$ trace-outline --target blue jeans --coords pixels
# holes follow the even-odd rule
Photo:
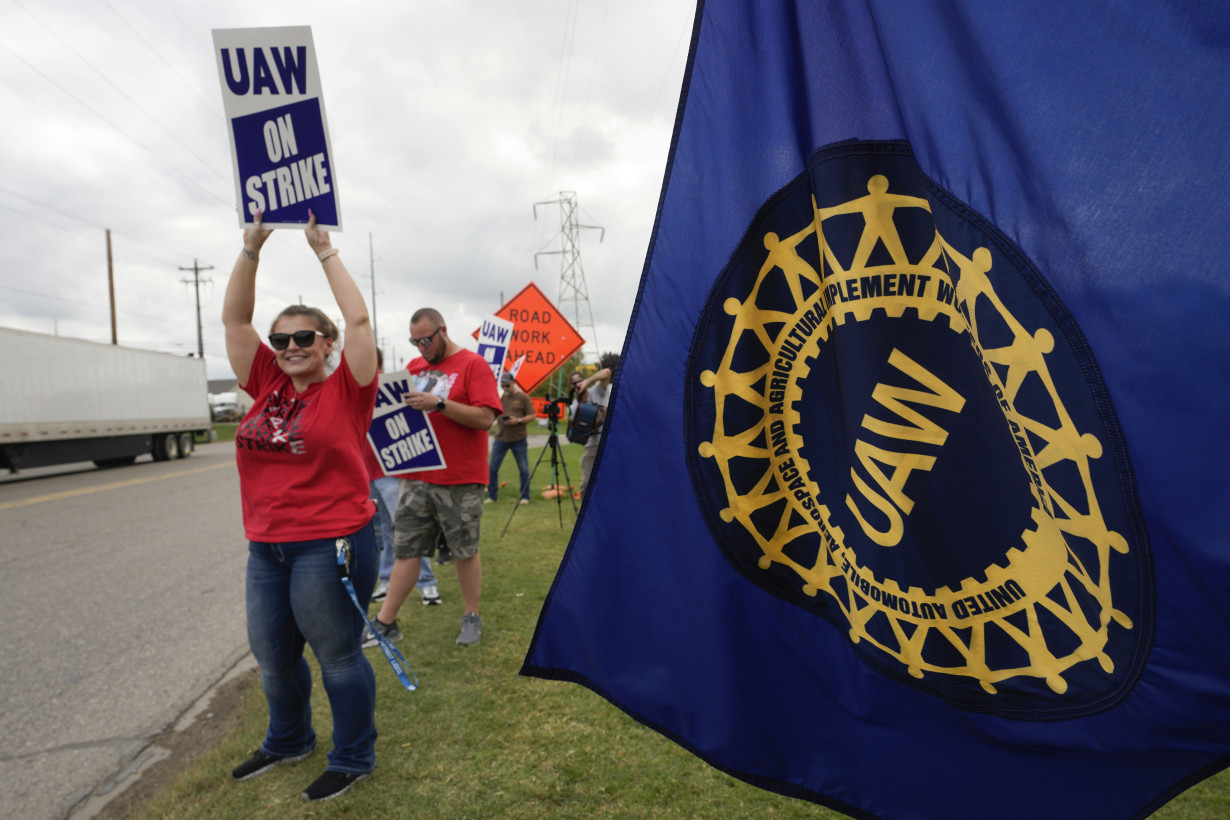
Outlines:
[[[498,473],[506,452],[511,451],[513,455],[520,477],[520,498],[528,500],[530,493],[530,477],[528,465],[526,438],[513,442],[505,442],[493,438],[489,466],[488,497],[493,500],[497,500],[498,492]]]
[[[376,730],[374,725],[375,675],[360,646],[364,620],[339,579],[334,538],[286,543],[250,542],[246,581],[247,630],[251,650],[259,664],[270,717],[268,731],[261,748],[267,755],[294,756],[310,751],[317,742],[311,719],[311,676],[304,654],[305,642],[310,645],[320,665],[322,680],[333,716],[333,748],[328,755],[328,770],[362,774],[374,770]],[[377,566],[373,526],[369,523],[350,536],[352,552],[350,574],[360,605],[366,608],[375,582]]]
[[[397,505],[401,479],[393,476],[384,476],[371,482],[372,492],[371,496],[377,506],[377,515],[373,522],[378,522],[377,543],[380,548],[379,567],[379,579],[386,582],[390,577],[394,561],[394,533],[393,518]],[[424,558],[421,563],[419,576],[415,586],[420,590],[426,587],[435,585],[436,581],[429,558]]]

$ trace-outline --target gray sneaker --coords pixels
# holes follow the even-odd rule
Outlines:
[[[378,642],[372,631],[374,627],[376,632],[390,641],[394,642],[402,640],[402,634],[399,629],[396,620],[391,624],[384,624],[376,618],[372,618],[370,626],[365,626],[362,637],[362,648],[369,648],[377,646]]]
[[[457,644],[467,646],[478,643],[481,637],[482,623],[481,619],[477,613],[466,613],[464,616],[460,633],[456,641]]]

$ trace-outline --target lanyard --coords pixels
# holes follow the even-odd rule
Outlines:
[[[402,654],[393,643],[373,628],[364,610],[359,602],[349,574],[350,545],[349,539],[340,538],[335,541],[339,577],[355,606],[363,617],[383,653],[402,684],[409,691],[415,691],[419,685],[417,678]]]

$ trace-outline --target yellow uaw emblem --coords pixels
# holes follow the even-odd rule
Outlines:
[[[957,248],[940,235],[928,198],[895,193],[886,175],[864,175],[866,193],[824,208],[811,198],[812,219],[789,236],[766,230],[749,235],[748,270],[759,259],[759,271],[741,297],[727,295],[720,303],[730,335],[720,361],[697,371],[701,386],[713,392],[712,435],[696,443],[696,452],[720,473],[725,506],[715,508],[724,524],[740,526],[761,552],[754,566],[764,572],[788,569],[806,597],[825,596],[839,608],[850,640],[884,665],[896,664],[911,678],[973,681],[992,702],[1008,680],[1063,696],[1077,667],[1107,677],[1116,671],[1108,634],[1137,628],[1116,604],[1111,565],[1130,550],[1127,538],[1107,525],[1095,486],[1094,467],[1105,456],[1103,442],[1069,413],[1049,363],[1057,338],[1046,326],[1026,326],[997,294],[990,247]],[[953,456],[944,449],[969,413],[972,387],[938,373],[933,343],[888,343],[869,395],[845,395],[843,383],[830,387],[826,402],[859,404],[847,434],[854,444],[835,468],[832,453],[810,442],[815,427],[816,367],[865,322],[891,327],[906,322],[953,340],[947,349],[967,357],[1005,443],[1028,522],[1006,543],[989,545],[990,558],[951,582],[928,587],[903,580],[884,568],[928,536],[914,504],[919,491]],[[898,230],[904,224],[932,226],[929,247],[911,258]],[[827,235],[841,231],[846,248],[839,253]],[[840,490],[816,476],[844,476]],[[950,542],[939,549],[959,555],[964,544]],[[764,355],[746,356],[748,346]]]

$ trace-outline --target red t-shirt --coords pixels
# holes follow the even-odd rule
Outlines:
[[[369,443],[365,437],[362,448],[363,460],[369,481],[375,481],[386,476],[386,475]]]
[[[492,408],[497,415],[503,411],[491,366],[476,353],[463,349],[433,365],[420,356],[407,364],[407,370],[416,377],[427,377],[435,381],[424,390],[453,402]],[[430,411],[430,420],[447,465],[445,469],[416,472],[410,478],[434,484],[447,485],[474,483],[486,485],[488,480],[488,430],[468,427],[451,420],[438,412]]]
[[[290,378],[278,367],[275,355],[267,346],[259,346],[247,384],[241,385],[255,402],[238,427],[235,440],[245,531],[250,541],[279,543],[327,538],[353,533],[373,518],[375,507],[369,496],[369,484],[362,453],[374,405],[377,380],[361,388],[349,370],[343,353],[341,363],[325,381],[311,384],[303,393],[297,395]]]

